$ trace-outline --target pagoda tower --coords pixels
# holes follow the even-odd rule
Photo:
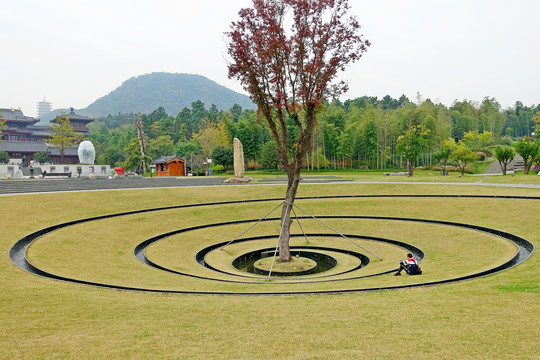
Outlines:
[[[37,118],[41,118],[44,115],[52,111],[52,103],[46,101],[44,97],[43,101],[38,102],[37,105]]]

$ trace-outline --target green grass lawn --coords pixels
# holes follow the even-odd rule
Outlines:
[[[0,284],[0,321],[3,330],[0,351],[1,359],[131,358],[188,359],[355,359],[362,358],[385,359],[405,358],[428,359],[538,359],[540,261],[536,252],[525,263],[501,273],[469,281],[420,288],[334,295],[233,296],[205,295],[173,295],[111,290],[47,279],[29,274],[14,266],[7,256],[9,249],[18,239],[38,229],[72,220],[133,210],[216,201],[283,197],[284,185],[266,185],[42,194],[0,197],[2,208],[0,246],[4,254],[0,261],[2,280]],[[268,288],[267,284],[221,284],[193,279],[183,279],[145,266],[132,255],[134,245],[151,236],[182,227],[212,222],[257,218],[269,211],[276,204],[263,202],[241,205],[169,210],[90,222],[50,233],[30,247],[28,257],[35,264],[53,272],[87,280],[164,289],[250,291]],[[423,277],[389,276],[327,284],[273,284],[277,289],[337,289],[399,284],[453,277],[477,271],[501,262],[513,254],[515,248],[499,238],[475,231],[432,225],[397,222],[336,220],[331,224],[343,231],[398,239],[415,244],[426,252]],[[417,218],[461,222],[494,228],[521,236],[540,246],[538,201],[510,199],[365,198],[297,201],[301,207],[316,215],[347,214]],[[351,178],[355,183],[301,185],[298,196],[400,194],[504,195],[540,196],[540,189],[465,186],[477,182],[540,183],[540,177],[517,175],[513,177],[439,176],[422,169],[411,178],[347,173],[335,175]],[[163,240],[148,249],[149,257],[167,266],[191,272],[206,272],[193,262],[194,254],[201,246],[233,237],[246,227],[237,225],[195,231]],[[401,249],[366,241],[363,245],[389,259],[366,267],[367,272],[389,267],[402,256]],[[234,244],[226,256],[219,255],[213,260],[218,267],[228,268],[230,258],[246,249]],[[392,184],[392,181],[461,182],[464,186],[408,184]],[[264,223],[254,231],[262,233],[275,233],[276,224]],[[321,229],[319,223],[306,221],[306,227],[315,232]],[[337,240],[320,238],[312,242],[329,243]],[[362,182],[389,181],[385,185]]]
[[[301,176],[318,176],[323,177],[335,176],[339,178],[357,182],[420,182],[451,183],[473,184],[481,182],[488,183],[529,184],[540,185],[540,177],[532,172],[526,176],[522,172],[518,172],[514,177],[510,173],[506,176],[498,175],[466,174],[463,176],[458,172],[451,172],[446,176],[441,176],[439,171],[434,170],[416,169],[412,177],[404,176],[387,176],[384,174],[391,171],[387,170],[376,171],[370,170],[344,170],[333,172],[303,172]],[[249,172],[245,175],[252,177],[255,182],[264,181],[278,177],[286,176],[280,173]]]
[[[475,169],[475,174],[482,174],[491,166],[492,162],[493,161],[480,161],[482,162],[477,162],[474,164],[473,165]]]

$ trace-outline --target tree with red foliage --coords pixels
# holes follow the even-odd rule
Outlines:
[[[276,143],[280,164],[289,178],[281,220],[282,228],[279,241],[280,261],[289,261],[291,257],[289,248],[290,228],[292,221],[290,214],[297,192],[304,156],[311,149],[313,133],[317,123],[317,114],[330,96],[335,98],[348,89],[345,82],[336,80],[338,72],[344,70],[346,66],[358,60],[370,44],[358,34],[360,25],[354,16],[349,15],[350,8],[347,0],[253,0],[253,8],[245,8],[239,11],[239,20],[231,24],[231,31],[226,33],[229,39],[228,52],[232,59],[228,67],[230,77],[240,81],[258,108],[258,114],[266,120]],[[288,123],[293,122],[299,131],[298,141],[290,148],[291,135]]]

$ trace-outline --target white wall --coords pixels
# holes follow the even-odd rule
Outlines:
[[[42,173],[47,170],[47,173],[59,173],[72,172],[72,178],[76,178],[79,176],[78,169],[81,169],[81,173],[80,176],[85,177],[93,176],[96,177],[108,177],[111,173],[111,169],[109,165],[75,165],[52,164],[48,165],[42,165],[40,166]]]
[[[72,178],[77,178],[79,175],[77,169],[81,169],[80,177],[87,177],[104,178],[111,175],[111,169],[109,165],[62,165],[54,164],[40,165],[32,164],[33,169],[41,168],[41,172],[46,171],[49,173],[54,172],[59,173],[72,172]],[[10,164],[0,164],[0,179],[18,179],[29,178],[30,175],[24,176],[18,165]],[[35,177],[39,176],[39,172],[35,171]]]
[[[18,165],[10,164],[0,164],[0,179],[21,179],[23,178],[23,174]]]

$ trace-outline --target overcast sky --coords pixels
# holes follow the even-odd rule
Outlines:
[[[227,78],[226,48],[224,34],[240,8],[250,6],[252,0],[87,0],[0,0],[1,17],[0,24],[0,107],[21,107],[25,115],[36,116],[37,102],[45,98],[56,108],[83,108],[115,89],[131,77],[153,72],[165,72],[199,74],[236,91],[243,92],[239,82]],[[382,97],[387,94],[397,98],[403,94],[416,101],[417,93],[436,102],[451,105],[453,101],[466,99],[480,102],[486,96],[495,97],[504,108],[511,107],[518,99],[526,105],[539,104],[540,97],[540,0],[381,0],[373,1],[349,0],[353,11],[362,26],[361,32],[372,44],[361,60],[351,66],[341,76],[350,83],[350,91],[342,99],[351,99],[365,95]]]

